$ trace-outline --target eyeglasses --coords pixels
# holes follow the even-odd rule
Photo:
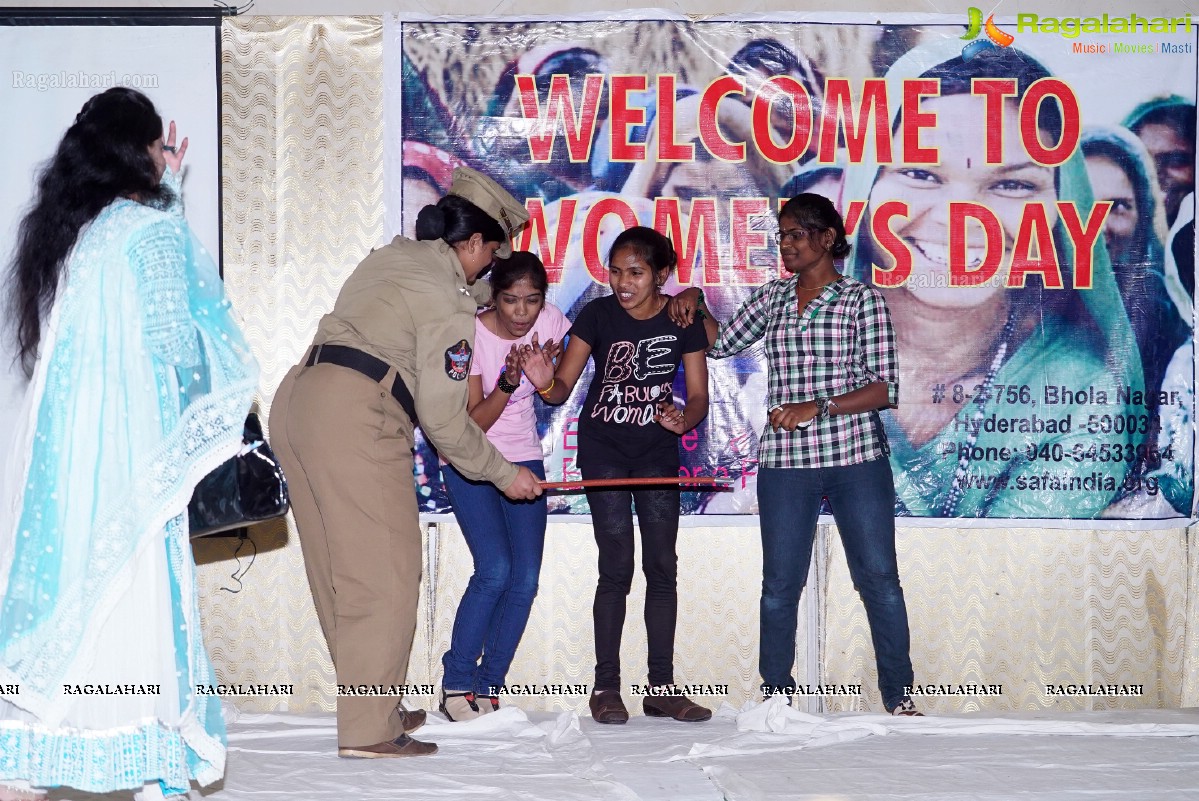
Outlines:
[[[809,236],[809,231],[798,228],[781,230],[774,236],[777,243],[782,244],[789,239],[797,241]]]

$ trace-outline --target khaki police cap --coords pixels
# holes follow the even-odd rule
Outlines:
[[[523,205],[493,179],[471,168],[459,166],[454,168],[449,193],[459,196],[473,203],[498,222],[509,238],[502,242],[496,255],[501,258],[508,258],[512,252],[509,240],[528,220],[529,216]]]

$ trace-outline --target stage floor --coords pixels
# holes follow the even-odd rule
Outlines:
[[[604,726],[572,713],[526,715],[513,706],[475,721],[451,724],[435,713],[417,736],[440,744],[438,755],[414,759],[350,760],[336,757],[333,716],[245,714],[230,720],[227,774],[221,785],[192,793],[192,799],[321,801],[482,800],[557,801],[779,801],[1004,799],[1070,801],[1179,801],[1199,799],[1199,709],[894,718],[877,714],[805,715],[775,701],[748,705],[740,714],[726,704],[709,723],[688,724],[634,716],[626,726]],[[98,796],[57,791],[50,798],[98,801]]]

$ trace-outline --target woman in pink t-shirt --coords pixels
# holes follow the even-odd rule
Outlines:
[[[460,603],[453,628],[450,648],[443,656],[444,673],[440,709],[451,721],[467,720],[499,708],[498,696],[528,619],[538,585],[547,515],[546,496],[528,502],[509,500],[490,483],[467,480],[450,465],[443,465],[443,477],[454,511],[474,560],[474,572]],[[559,309],[545,301],[549,281],[541,261],[532,253],[517,251],[507,260],[498,260],[490,275],[495,306],[476,317],[475,348],[469,374],[468,412],[504,457],[545,480],[542,449],[536,426],[533,394],[551,389],[555,367],[546,352],[555,353],[571,325]]]

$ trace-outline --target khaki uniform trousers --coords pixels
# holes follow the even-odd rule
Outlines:
[[[389,391],[394,369],[379,384],[351,369],[329,364],[300,365],[288,372],[275,397],[269,418],[271,443],[286,475],[310,588],[335,669],[337,685],[381,685],[384,690],[404,683],[415,629],[422,565],[421,535],[413,481],[413,425]],[[392,740],[404,733],[395,695],[337,697],[338,747],[361,747]]]

